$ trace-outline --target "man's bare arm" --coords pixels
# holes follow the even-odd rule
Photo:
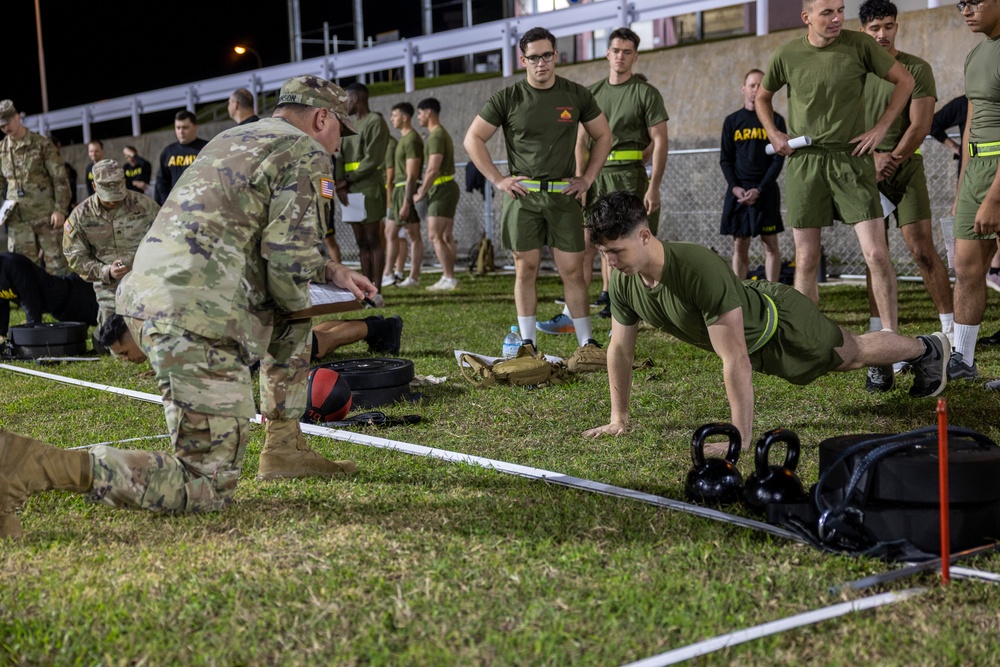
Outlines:
[[[850,143],[858,144],[852,153],[854,157],[868,154],[874,151],[884,138],[892,123],[902,112],[913,91],[915,83],[912,74],[897,60],[883,78],[894,84],[893,94],[887,107],[873,127],[863,134],[851,139]]]
[[[602,112],[597,118],[582,124],[593,141],[586,167],[581,177],[570,178],[570,186],[564,190],[564,194],[575,196],[585,195],[605,164],[613,143],[613,137],[607,120]]]
[[[584,436],[596,438],[606,434],[620,435],[625,433],[628,426],[630,393],[632,377],[632,369],[638,325],[625,326],[613,319],[611,341],[608,348],[608,373],[611,403],[611,415],[609,424],[584,431]]]
[[[515,199],[528,193],[527,189],[519,183],[527,176],[503,176],[493,163],[486,144],[493,136],[498,128],[484,120],[481,116],[476,116],[468,130],[463,145],[470,158],[484,177],[498,189]]]
[[[752,368],[746,344],[742,308],[736,308],[720,316],[707,330],[715,352],[722,358],[725,389],[731,409],[731,421],[739,430],[743,443],[751,443],[754,407],[754,397],[752,381]]]
[[[669,140],[666,120],[661,122],[647,129],[651,139],[652,153],[651,173],[647,191],[644,197],[644,202],[647,214],[659,209],[661,204],[660,197],[660,191],[669,149]]]
[[[765,130],[769,141],[774,149],[776,154],[784,156],[790,155],[795,150],[787,146],[790,136],[777,128],[774,120],[773,97],[774,93],[760,86],[755,97],[755,108],[757,116]]]
[[[415,158],[407,158],[405,163],[406,171],[406,178],[403,204],[400,208],[400,223],[404,224],[410,216],[410,210],[413,204],[413,198],[416,192],[417,185],[416,184],[419,177],[423,160],[422,156]]]

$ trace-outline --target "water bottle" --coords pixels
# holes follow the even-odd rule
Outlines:
[[[519,349],[522,345],[522,339],[518,332],[518,326],[513,325],[510,327],[510,331],[503,340],[502,353],[503,358],[511,358],[515,357]]]

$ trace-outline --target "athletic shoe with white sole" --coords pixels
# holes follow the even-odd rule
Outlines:
[[[990,336],[983,337],[979,338],[977,344],[981,346],[993,346],[1000,345],[1000,330]]]
[[[957,352],[952,354],[951,358],[948,365],[948,377],[950,381],[959,380],[972,380],[977,379],[979,375],[977,366],[974,361],[971,365],[965,362],[962,354]]]
[[[602,291],[596,300],[590,304],[590,307],[599,309],[610,304],[609,294],[605,291]]]
[[[429,291],[450,291],[456,289],[458,285],[458,282],[456,278],[449,278],[441,277],[436,283],[426,288]]]
[[[989,273],[986,277],[986,283],[987,287],[996,291],[1000,291],[1000,273]]]
[[[382,277],[382,281],[381,283],[383,287],[388,286],[392,286],[396,284],[397,280],[395,274],[384,274]]]
[[[913,397],[927,397],[939,395],[946,385],[949,379],[950,361],[954,360],[951,354],[946,337],[942,332],[937,332],[931,335],[917,336],[925,345],[925,353],[911,362],[914,373],[914,381],[908,394]]]
[[[551,334],[571,334],[575,333],[575,327],[571,318],[564,313],[560,314],[549,320],[536,323],[536,329],[544,333]]]
[[[866,391],[870,393],[882,393],[891,391],[894,387],[894,377],[893,368],[889,366],[870,366],[868,368],[865,386]]]
[[[397,287],[404,288],[416,287],[419,286],[419,281],[411,277],[407,277],[406,279],[401,281],[396,284]]]

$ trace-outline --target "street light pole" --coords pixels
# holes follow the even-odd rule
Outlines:
[[[49,109],[48,104],[46,74],[43,43],[39,0],[34,1],[36,20],[36,24],[38,47],[38,53],[43,113],[47,113]]]
[[[241,45],[234,46],[234,52],[239,55],[243,55],[247,53],[252,53],[256,57],[258,64],[258,70],[263,68],[261,56],[259,54],[256,50],[250,47],[246,47]]]

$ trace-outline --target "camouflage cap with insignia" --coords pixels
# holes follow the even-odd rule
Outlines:
[[[0,100],[0,126],[4,126],[9,123],[12,118],[17,115],[17,111],[12,101],[8,99]]]
[[[277,104],[291,103],[327,109],[336,115],[341,124],[341,131],[342,137],[357,134],[356,130],[347,113],[348,94],[339,86],[319,77],[311,75],[302,75],[291,78],[284,83],[279,93]]]
[[[94,165],[92,171],[94,178],[95,191],[99,199],[106,202],[116,202],[124,200],[126,196],[125,176],[122,168],[114,159],[106,159],[98,162]]]

